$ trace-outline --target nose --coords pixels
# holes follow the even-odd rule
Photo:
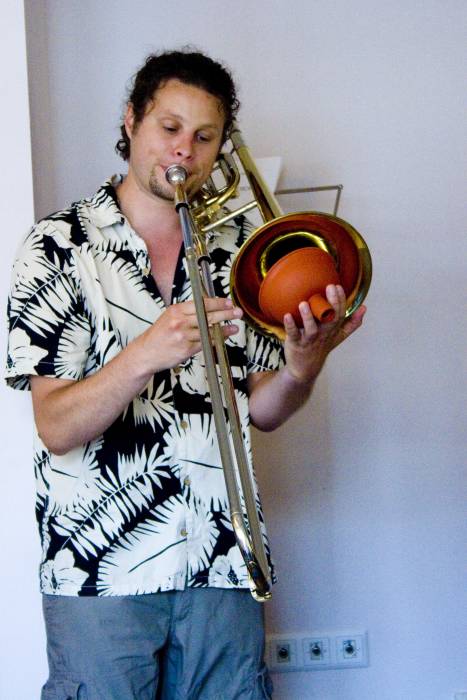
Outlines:
[[[185,160],[190,159],[193,155],[193,140],[190,134],[179,134],[174,147],[174,152],[177,157]]]

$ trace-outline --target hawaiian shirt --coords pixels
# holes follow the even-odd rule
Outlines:
[[[202,353],[173,368],[156,374],[101,437],[59,456],[51,453],[34,430],[34,462],[37,490],[36,511],[42,546],[40,581],[42,593],[69,595],[131,595],[195,587],[248,588],[247,573],[233,534]],[[30,374],[80,381],[96,372],[157,320],[166,308],[150,271],[150,261],[145,242],[136,234],[118,208],[114,178],[106,182],[96,194],[40,221],[29,233],[16,258],[8,307],[9,337],[6,379],[11,387],[28,390]],[[240,331],[226,342],[247,451],[251,463],[247,385],[247,373],[279,369],[283,360],[280,343],[257,333],[240,321]],[[207,236],[215,291],[220,297],[228,294],[231,260],[248,233],[246,221],[241,218]],[[192,298],[183,251],[177,264],[172,293],[172,304]],[[268,538],[264,532],[266,549],[269,557]]]

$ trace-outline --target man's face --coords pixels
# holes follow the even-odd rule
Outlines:
[[[131,142],[129,169],[135,178],[139,188],[159,198],[172,201],[174,193],[173,187],[166,182],[165,175],[166,168],[173,164],[183,165],[188,173],[186,188],[188,194],[191,198],[199,189],[210,174],[221,145],[225,118],[220,101],[205,90],[171,79],[156,91],[153,101],[149,104],[142,120],[135,127],[132,107],[129,105],[125,120],[125,126]]]

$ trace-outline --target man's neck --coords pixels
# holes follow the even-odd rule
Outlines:
[[[151,195],[140,188],[130,172],[117,188],[117,193],[120,209],[138,235],[149,244],[156,239],[173,238],[181,239],[181,229],[178,215],[173,202]]]

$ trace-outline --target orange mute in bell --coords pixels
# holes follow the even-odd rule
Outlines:
[[[326,286],[330,284],[341,284],[332,255],[318,248],[312,246],[295,250],[281,258],[269,269],[261,284],[259,294],[259,305],[263,313],[276,322],[282,324],[284,315],[288,312],[292,314],[297,325],[301,327],[303,325],[298,306],[301,301],[308,301],[313,315],[319,322],[324,323],[334,320],[335,313],[333,308],[326,299]]]

